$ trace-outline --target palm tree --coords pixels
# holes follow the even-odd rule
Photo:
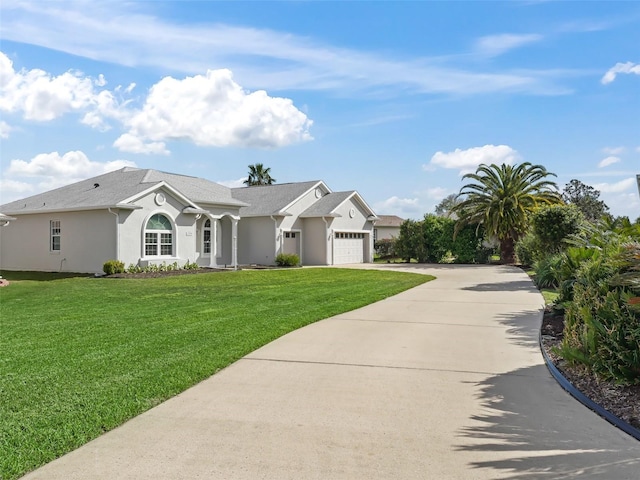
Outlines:
[[[526,162],[515,166],[503,164],[499,166],[495,164],[489,165],[481,164],[474,173],[464,174],[463,179],[469,179],[474,181],[463,186],[458,196],[462,201],[453,207],[452,211],[457,214],[459,219],[456,225],[456,231],[468,224],[483,224],[487,234],[496,237],[500,244],[500,258],[502,263],[513,263],[515,259],[515,242],[527,231],[529,215],[535,208],[543,204],[553,204],[563,202],[557,190],[557,185],[546,177],[556,175],[547,171],[543,166]]]
[[[249,165],[249,175],[247,179],[243,183],[248,186],[265,185],[271,185],[277,181],[270,176],[270,168],[264,168],[263,163],[257,163],[254,165]]]

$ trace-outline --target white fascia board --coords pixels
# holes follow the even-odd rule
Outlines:
[[[163,188],[167,190],[175,197],[186,205],[195,208],[200,208],[196,203],[192,201],[187,197],[179,191],[166,182],[164,181],[160,181],[151,187],[140,192],[122,201],[121,203],[130,203],[135,201],[159,189]]]
[[[143,209],[143,207],[135,205],[125,204],[116,204],[114,205],[88,206],[86,207],[75,207],[54,209],[38,210],[32,210],[16,212],[12,212],[13,215],[21,215],[44,214],[50,214],[72,212],[104,210],[112,209],[135,210]]]
[[[331,189],[322,181],[319,181],[311,187],[300,195],[281,210],[281,212],[287,211],[290,208],[296,203],[300,200],[300,198],[306,195],[310,192],[321,186],[325,188],[327,192],[328,193],[332,193]]]

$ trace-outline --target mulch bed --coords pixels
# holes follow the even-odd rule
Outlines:
[[[621,386],[609,381],[599,378],[582,366],[571,366],[555,352],[553,347],[558,346],[563,339],[564,317],[547,307],[544,314],[542,328],[542,346],[558,369],[571,384],[592,400],[614,415],[640,430],[640,385],[628,386]]]

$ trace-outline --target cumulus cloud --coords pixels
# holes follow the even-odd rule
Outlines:
[[[131,134],[126,133],[120,136],[113,144],[113,146],[124,152],[147,154],[156,154],[167,155],[171,152],[168,151],[164,142],[149,142],[145,143],[142,139]]]
[[[441,187],[433,187],[435,188],[431,188],[427,189],[426,193],[428,198],[435,199],[442,199],[452,192],[448,189]]]
[[[603,193],[616,193],[623,192],[632,188],[636,188],[636,178],[632,177],[613,183],[601,183],[593,184],[593,187]]]
[[[0,181],[1,202],[6,203],[30,195],[35,194],[128,166],[135,167],[136,163],[125,160],[118,160],[106,162],[91,161],[82,151],[71,151],[61,155],[57,152],[39,154],[29,160],[15,159],[10,162]]]
[[[480,54],[488,56],[497,56],[516,48],[542,40],[542,35],[536,34],[499,34],[495,35],[485,36],[478,39],[475,46],[476,50]]]
[[[487,145],[480,147],[474,147],[466,150],[456,149],[452,152],[445,153],[441,151],[436,152],[432,157],[429,164],[423,165],[423,169],[428,171],[438,167],[453,169],[457,169],[462,174],[474,171],[481,164],[511,164],[520,159],[520,156],[516,150],[506,145]]]
[[[599,162],[598,165],[599,168],[603,168],[612,165],[621,161],[622,160],[618,157],[614,156],[608,156]]]
[[[130,128],[129,135],[144,141],[189,140],[198,145],[223,147],[230,146],[272,148],[312,139],[309,131],[312,121],[302,112],[295,107],[290,99],[271,97],[264,91],[247,92],[233,80],[231,70],[208,70],[206,75],[198,75],[180,80],[170,77],[165,77],[152,87],[142,109],[134,114],[126,123]]]
[[[0,179],[0,203],[2,204],[7,203],[16,199],[30,196],[34,191],[34,186],[30,183],[4,178]]]
[[[12,127],[4,121],[0,121],[0,138],[5,139],[9,138],[9,134],[13,129],[13,127]]]
[[[235,180],[231,180],[217,181],[216,183],[223,185],[230,188],[238,188],[243,187],[245,186],[244,182],[248,179],[247,178],[246,176]]]
[[[396,196],[393,196],[385,200],[373,204],[373,208],[378,214],[389,215],[397,215],[403,218],[414,218],[420,215],[424,211],[419,202],[419,198],[408,199],[410,198],[400,198]]]
[[[631,62],[622,63],[620,62],[608,70],[602,78],[601,83],[606,85],[614,81],[617,75],[622,73],[627,74],[633,74],[640,75],[640,64],[635,64]]]
[[[53,120],[73,111],[89,111],[95,118],[88,123],[92,126],[104,127],[104,122],[96,120],[103,115],[113,114],[118,108],[117,103],[111,93],[107,91],[97,91],[96,87],[104,86],[105,81],[103,76],[93,79],[77,71],[69,71],[57,76],[52,75],[40,69],[25,70],[17,71],[13,68],[13,63],[4,53],[0,51],[0,111],[8,113],[18,113],[26,119],[43,122]]]
[[[55,183],[58,178],[64,184],[98,175],[127,166],[136,167],[134,162],[123,160],[118,160],[107,162],[98,162],[92,161],[81,151],[70,151],[61,156],[58,152],[45,153],[37,155],[29,161],[18,159],[12,159],[5,173],[6,177],[43,177]]]

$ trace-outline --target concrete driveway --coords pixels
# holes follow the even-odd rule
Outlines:
[[[592,413],[564,392],[546,370],[537,342],[543,299],[520,269],[496,266],[406,266],[383,265],[379,267],[433,274],[438,279],[367,307],[333,317],[291,333],[258,350],[200,384],[67,455],[24,477],[30,479],[529,479],[601,478],[609,480],[640,479],[640,443]]]

